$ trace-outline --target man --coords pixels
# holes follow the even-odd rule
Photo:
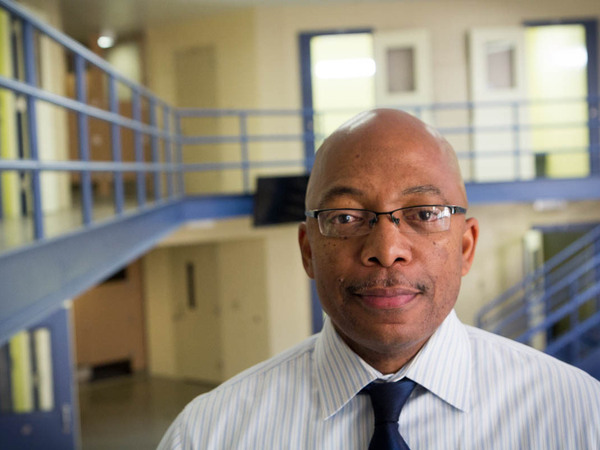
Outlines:
[[[355,117],[330,136],[317,153],[306,196],[307,220],[299,227],[299,242],[305,271],[315,281],[322,306],[328,316],[322,332],[290,350],[248,370],[191,402],[175,421],[163,439],[160,448],[237,449],[364,449],[368,448],[475,449],[600,449],[600,384],[587,374],[523,345],[461,324],[453,311],[462,278],[471,267],[478,235],[478,221],[466,216],[467,200],[456,157],[449,144],[436,132],[412,116],[395,110],[374,110]],[[401,396],[406,403],[397,405],[394,418],[381,420],[379,408]],[[376,394],[382,387],[411,385],[403,394]],[[396,444],[377,444],[378,439],[395,440]]]

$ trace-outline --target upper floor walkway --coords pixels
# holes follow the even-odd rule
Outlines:
[[[186,221],[252,215],[254,204],[253,195],[258,177],[309,173],[316,149],[323,138],[319,117],[331,111],[293,110],[216,110],[175,108],[145,88],[128,80],[88,49],[40,21],[9,0],[0,0],[2,45],[13,60],[0,66],[0,281],[0,343],[20,328],[38,320],[66,299],[70,298],[146,251]],[[598,96],[547,102],[524,99],[508,102],[398,105],[435,125],[457,150],[471,204],[549,200],[570,201],[600,199],[600,162]],[[41,54],[57,55],[55,61],[72,67],[72,92],[59,93],[51,87],[39,63]],[[347,118],[357,111],[344,111]]]

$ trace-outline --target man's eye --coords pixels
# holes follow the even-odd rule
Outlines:
[[[439,216],[438,211],[434,210],[422,209],[413,212],[406,217],[407,220],[419,222],[430,222],[438,220]]]
[[[339,214],[332,217],[331,222],[335,224],[348,224],[353,223],[359,220],[359,218],[350,214],[345,213],[347,214]]]

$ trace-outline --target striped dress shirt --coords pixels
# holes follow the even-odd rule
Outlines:
[[[411,449],[545,449],[600,449],[600,383],[585,373],[531,348],[481,330],[463,325],[452,311],[442,324],[412,361],[395,374],[385,376],[367,364],[342,342],[328,319],[321,332],[293,348],[236,376],[209,393],[197,397],[179,415],[160,442],[159,449],[367,449],[375,421],[368,396],[356,394],[374,379],[398,380],[406,376],[418,383],[403,409],[399,421],[399,431]]]

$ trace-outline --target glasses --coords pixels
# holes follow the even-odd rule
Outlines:
[[[418,206],[405,207],[387,212],[378,212],[364,209],[340,208],[313,210],[306,210],[304,215],[317,219],[321,234],[330,237],[349,237],[369,234],[381,215],[388,215],[391,221],[404,233],[428,234],[446,231],[450,228],[451,216],[455,214],[466,214],[466,209],[460,206],[444,205],[420,205]]]

